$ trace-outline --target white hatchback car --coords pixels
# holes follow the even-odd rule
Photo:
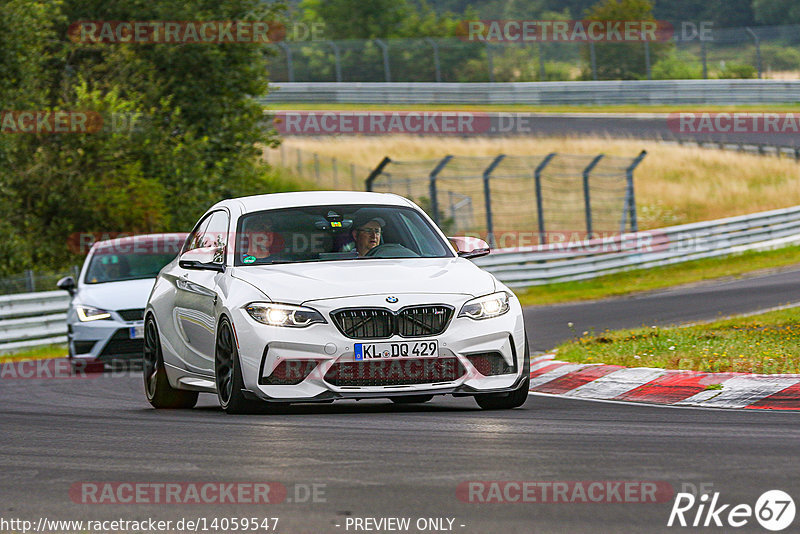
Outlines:
[[[156,408],[193,407],[200,392],[215,393],[226,413],[239,413],[265,409],[276,403],[329,402],[338,399],[388,398],[395,402],[426,402],[436,395],[473,396],[484,409],[515,408],[526,402],[529,385],[529,356],[521,305],[512,292],[492,275],[475,266],[468,258],[489,254],[488,245],[477,239],[465,250],[463,238],[458,252],[419,206],[397,195],[359,192],[297,192],[225,200],[212,207],[194,227],[178,257],[160,272],[145,309],[144,382],[147,399]]]

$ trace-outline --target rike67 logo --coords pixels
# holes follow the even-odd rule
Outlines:
[[[711,526],[739,528],[752,523],[753,518],[764,528],[771,531],[782,531],[791,525],[794,520],[796,511],[792,497],[782,490],[771,490],[762,494],[757,500],[754,507],[747,504],[723,504],[720,500],[720,492],[715,492],[711,495],[704,493],[698,499],[693,493],[677,493],[669,518],[667,526],[696,527],[707,527]]]

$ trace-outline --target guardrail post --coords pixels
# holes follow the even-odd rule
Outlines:
[[[429,37],[424,40],[431,44],[433,50],[433,54],[435,73],[435,81],[440,84],[441,81],[441,73],[439,53],[439,47],[435,40]]]
[[[590,174],[599,162],[604,158],[604,154],[600,154],[594,158],[584,170],[583,173],[583,187],[584,193],[585,215],[587,234],[587,239],[592,239],[593,230],[592,223],[592,216],[590,192],[589,180]]]
[[[592,77],[594,81],[598,81],[597,65],[595,45],[594,41],[590,41],[590,57],[592,73]]]
[[[288,80],[290,82],[294,82],[294,76],[292,56],[291,50],[287,43],[283,42],[279,42],[278,44],[284,51],[286,55],[287,66]]]
[[[365,181],[365,185],[366,191],[371,192],[373,191],[373,183],[376,178],[381,174],[383,170],[391,161],[391,160],[387,155],[371,172]],[[355,168],[353,164],[351,164],[351,173],[355,176]]]
[[[491,189],[490,185],[491,174],[505,157],[506,156],[502,154],[497,156],[483,172],[483,179],[484,197],[487,228],[487,241],[491,248],[496,246],[494,233],[492,209],[491,196]]]
[[[430,202],[432,213],[431,215],[437,227],[440,224],[439,217],[437,191],[437,175],[440,173],[453,157],[452,155],[447,155],[438,163],[429,176],[429,180]]]
[[[374,39],[374,42],[380,46],[382,50],[383,59],[384,67],[385,81],[390,83],[391,79],[389,56],[389,49],[388,44],[380,39]]]
[[[340,50],[337,44],[333,40],[326,41],[332,48],[334,52],[335,68],[336,82],[342,82],[341,63]]]
[[[537,210],[538,227],[539,235],[539,244],[546,244],[547,240],[545,230],[545,224],[543,210],[543,204],[541,184],[541,174],[545,168],[558,153],[549,153],[537,167],[534,172]]]
[[[638,156],[637,156],[626,170],[626,177],[627,183],[625,199],[625,203],[621,227],[621,233],[625,232],[626,213],[630,220],[630,228],[633,233],[638,232],[638,222],[635,201],[634,182],[633,175],[634,171],[648,153],[644,149]]]
[[[761,55],[760,40],[756,33],[749,27],[745,27],[746,31],[750,34],[754,41],[756,49],[756,56],[757,64],[758,78],[761,79],[762,77],[762,64]]]

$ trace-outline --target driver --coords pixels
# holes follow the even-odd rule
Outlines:
[[[276,259],[275,255],[271,251],[276,236],[273,230],[272,224],[269,219],[261,219],[255,221],[250,224],[246,233],[247,241],[246,240],[247,248],[242,254],[242,262],[246,264]]]
[[[365,256],[369,251],[377,246],[381,243],[382,229],[385,225],[385,221],[379,217],[373,217],[360,224],[353,230],[352,234],[359,256]]]

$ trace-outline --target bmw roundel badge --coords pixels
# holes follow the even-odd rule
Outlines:
[[[386,301],[389,303],[394,303],[398,302],[398,298],[393,296],[390,296],[386,298]]]

